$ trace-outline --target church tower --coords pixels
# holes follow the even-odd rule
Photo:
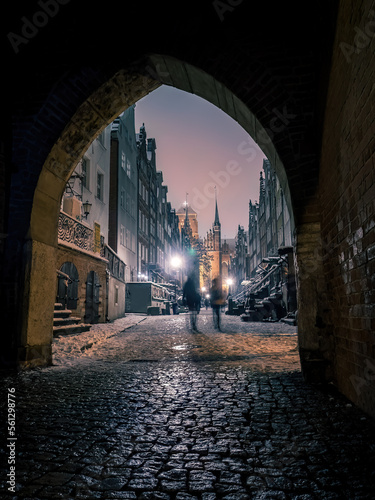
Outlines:
[[[221,254],[221,226],[219,218],[219,217],[216,194],[216,188],[215,191],[215,217],[213,225],[213,236],[214,250],[219,251]]]
[[[221,231],[221,224],[219,218],[219,214],[216,193],[216,188],[215,191],[215,212],[214,221],[212,227],[208,232],[204,243],[207,254],[211,260],[211,264],[210,281],[218,277],[222,278],[222,254]]]

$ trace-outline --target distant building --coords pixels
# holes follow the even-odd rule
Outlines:
[[[269,160],[263,160],[263,172],[260,173],[259,203],[250,201],[249,206],[248,252],[248,277],[254,277],[257,268],[261,263],[263,259],[269,257],[277,257],[279,247],[292,247],[292,239],[290,221],[290,215],[285,200],[285,198],[275,171]]]
[[[163,183],[163,173],[157,170],[156,161],[156,142],[154,138],[148,138],[144,124],[140,127],[140,132],[136,135],[137,145],[138,191],[138,249],[137,272],[138,280],[148,280],[160,283],[169,281],[172,271],[170,262],[173,255],[180,253],[181,248],[181,242],[179,230],[179,219],[167,198],[168,188]]]
[[[234,281],[235,287],[237,288],[241,285],[242,281],[248,279],[248,251],[247,234],[243,226],[239,225],[235,239],[235,249],[234,256],[231,261],[231,276]]]
[[[144,123],[137,135],[137,141],[138,155],[137,159],[138,175],[138,228],[137,271],[138,278],[149,279],[149,268],[148,270],[150,244],[149,231],[152,230],[153,239],[155,239],[155,216],[150,225],[150,215],[149,196],[150,186],[149,163],[149,158],[147,144],[147,137]],[[154,213],[156,206],[156,200],[151,196]]]
[[[197,214],[194,209],[185,202],[177,211],[176,213],[178,217],[179,222],[179,226],[180,232],[185,226],[185,221],[186,217],[188,218],[193,238],[199,239]]]
[[[137,148],[136,144],[134,106],[133,105],[112,122],[111,131],[110,185],[109,220],[109,245],[126,264],[125,277],[125,282],[137,280],[137,242],[138,230],[137,223],[138,189]]]
[[[262,258],[260,246],[259,216],[259,205],[257,201],[253,203],[250,199],[249,206],[249,218],[248,241],[248,270],[249,276],[254,275],[256,269]]]
[[[204,237],[203,246],[207,254],[211,261],[211,270],[209,276],[209,286],[214,278],[220,278],[223,282],[222,269],[222,249],[221,230],[221,226],[218,209],[217,200],[215,196],[215,215],[213,224],[211,229],[207,232],[205,239]]]

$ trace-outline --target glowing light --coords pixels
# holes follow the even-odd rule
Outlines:
[[[178,256],[175,256],[171,258],[171,266],[176,269],[181,267],[182,263],[182,259]]]

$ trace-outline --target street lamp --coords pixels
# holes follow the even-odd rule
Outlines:
[[[171,259],[171,265],[173,269],[177,271],[180,267],[181,269],[182,259],[178,256],[173,256]]]
[[[232,278],[228,278],[226,281],[226,283],[228,287],[228,294],[231,294],[231,286],[232,286],[234,282]]]
[[[84,216],[87,221],[88,214],[89,215],[91,210],[92,204],[87,200],[86,202],[82,204],[83,211],[84,213],[83,218]]]

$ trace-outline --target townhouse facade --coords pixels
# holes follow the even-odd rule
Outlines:
[[[109,306],[116,298],[120,304],[120,293],[117,287],[116,297],[112,298],[109,294],[110,287],[108,269],[109,262],[115,264],[118,276],[122,276],[125,266],[112,254],[108,244],[109,198],[110,132],[108,126],[90,145],[77,165],[66,186],[62,199],[58,225],[58,241],[56,265],[57,279],[56,302],[62,304],[64,308],[69,310],[84,323],[91,324],[106,321],[111,318],[115,319],[116,311],[108,310]]]
[[[263,163],[263,169],[260,173],[259,184],[259,201],[249,201],[249,222],[247,231],[240,225],[237,231],[234,256],[231,260],[231,274],[236,283],[236,288],[240,289],[241,282],[255,278],[258,268],[266,258],[278,258],[280,248],[292,248],[292,240],[290,216],[280,184],[275,172],[269,160],[265,159]]]
[[[84,323],[90,324],[114,320],[124,315],[126,311],[127,284],[139,281],[150,281],[156,283],[167,283],[171,277],[171,256],[180,252],[181,241],[177,214],[167,199],[168,188],[163,183],[163,175],[156,167],[156,139],[147,139],[145,127],[141,127],[139,134],[135,133],[135,106],[132,106],[115,119],[90,145],[75,169],[66,187],[61,204],[57,258],[57,270],[58,280],[56,300]]]
[[[290,216],[280,184],[275,172],[269,160],[263,160],[263,170],[260,174],[259,187],[259,202],[250,200],[249,205],[248,251],[248,259],[247,278],[254,277],[257,268],[265,257],[278,257],[280,247],[292,247],[292,240]]]

